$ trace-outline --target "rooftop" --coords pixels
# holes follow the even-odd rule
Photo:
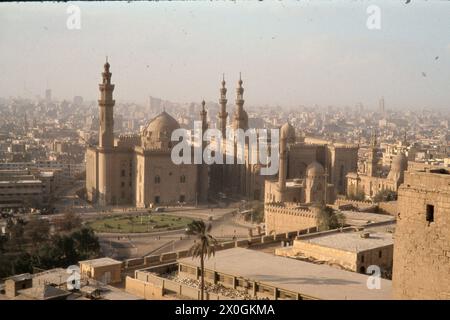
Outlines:
[[[320,235],[303,240],[296,240],[310,243],[330,248],[338,249],[351,252],[360,252],[377,248],[393,245],[393,235],[392,233],[376,231],[368,229],[352,232],[343,232],[330,234]],[[365,238],[361,237],[361,233],[369,232],[369,237]]]
[[[340,210],[345,216],[345,220],[346,224],[354,226],[365,225],[369,223],[391,222],[395,222],[395,217],[390,215],[374,213]]]
[[[59,298],[65,298],[71,294],[69,291],[63,290],[60,289],[49,285],[40,285],[42,286],[31,287],[31,288],[19,290],[19,293],[24,296],[28,298],[40,300],[43,300]]]
[[[94,267],[109,266],[122,264],[122,262],[111,258],[105,257],[102,258],[95,259],[89,260],[79,261],[79,264],[86,264],[92,266],[90,267]]]
[[[205,260],[205,269],[214,270],[231,275],[238,276],[283,289],[321,299],[377,300],[382,299],[392,299],[391,294],[392,285],[390,280],[381,279],[381,288],[377,290],[371,290],[367,288],[367,275],[341,270],[325,265],[319,265],[265,253],[259,251],[241,248],[235,248],[216,252],[215,257]],[[199,260],[189,257],[177,260],[181,263],[188,265],[200,266]]]
[[[32,277],[33,276],[29,273],[24,273],[22,274],[14,275],[7,278],[5,280],[22,281],[27,279],[31,279]]]
[[[60,268],[53,268],[55,269],[50,269],[45,271],[34,274],[33,275],[33,286],[41,286],[47,284],[59,285],[66,284],[67,280],[70,275],[70,273],[68,273],[66,269]]]

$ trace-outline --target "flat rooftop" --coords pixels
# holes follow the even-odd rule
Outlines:
[[[322,246],[356,253],[391,245],[394,243],[392,233],[376,231],[374,230],[366,229],[362,231],[356,231],[344,232],[320,235],[302,240],[295,240],[314,244]],[[365,238],[361,237],[362,233],[367,233],[369,233],[369,237]]]
[[[66,271],[68,270],[61,268],[56,268],[52,269],[46,270],[45,271],[37,273],[32,275],[33,279],[33,286],[40,286],[45,284],[49,284],[60,285],[67,283],[67,279],[69,278],[71,274]]]
[[[354,226],[359,226],[366,225],[369,223],[390,222],[394,223],[396,219],[394,216],[384,214],[364,212],[358,212],[352,211],[340,210],[345,216],[346,224]]]
[[[392,299],[391,293],[392,289],[391,280],[380,279],[381,289],[368,289],[366,284],[368,279],[367,275],[341,270],[325,265],[319,265],[248,249],[240,248],[234,248],[216,252],[215,256],[205,260],[205,268],[211,270],[255,281],[275,287],[321,299],[330,300],[373,300]],[[194,266],[200,266],[200,260],[189,257],[177,260],[182,264]]]
[[[79,261],[79,264],[86,264],[92,266],[90,267],[95,267],[110,266],[115,265],[122,264],[122,262],[108,257],[105,257],[96,259],[89,260]]]

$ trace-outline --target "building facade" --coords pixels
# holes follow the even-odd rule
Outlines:
[[[228,141],[227,128],[246,131],[249,127],[248,122],[248,115],[244,108],[244,95],[243,80],[239,79],[236,91],[235,110],[229,118],[227,110],[226,84],[224,79],[220,90],[218,125],[223,138],[219,141],[211,140],[208,147],[222,150],[224,157],[223,164],[186,164],[174,164],[171,158],[172,147],[171,136],[172,132],[180,127],[179,123],[165,111],[156,116],[140,133],[114,138],[114,103],[113,96],[114,86],[111,82],[110,64],[106,61],[102,75],[103,82],[99,85],[100,92],[99,107],[99,145],[88,147],[86,154],[86,187],[88,200],[103,205],[132,205],[143,207],[162,204],[191,203],[205,202],[214,194],[222,193],[252,200],[264,200],[266,181],[275,177],[261,175],[262,166],[251,161],[252,154],[258,154],[258,144],[247,138],[244,146],[243,161],[237,161],[238,156],[236,140]],[[311,144],[296,140],[295,131],[289,123],[280,130],[289,136],[282,150],[271,150],[270,135],[267,140],[271,152],[279,152],[283,162],[279,175],[285,179],[304,178],[303,188],[307,193],[302,191],[298,196],[298,200],[316,202],[320,200],[322,188],[329,191],[330,200],[334,193],[346,194],[346,174],[356,170],[357,165],[357,147],[337,144]],[[307,179],[307,167],[313,163],[317,166],[323,166],[323,170],[311,180]],[[203,133],[208,129],[207,114],[204,101],[200,115]],[[225,158],[232,153],[233,164],[226,163]],[[202,152],[208,146],[202,141]],[[258,139],[261,135],[256,130]]]
[[[399,188],[398,197],[398,203],[399,213],[397,217],[397,224],[395,233],[394,248],[393,289],[394,298],[401,299],[450,299],[450,192],[450,171],[443,169],[418,172],[406,172],[404,184]]]

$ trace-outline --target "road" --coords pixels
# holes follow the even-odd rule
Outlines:
[[[105,255],[121,259],[140,257],[151,254],[157,254],[177,250],[183,250],[191,247],[194,241],[193,236],[187,236],[184,230],[172,230],[170,231],[164,231],[148,233],[130,233],[126,234],[108,233],[97,233],[99,238],[102,250]],[[223,208],[197,207],[186,206],[184,207],[169,207],[162,213],[152,213],[152,215],[159,214],[169,214],[175,216],[181,216],[199,219],[212,224],[211,234],[220,241],[232,240],[234,238],[246,238],[248,235],[248,226],[244,226],[237,223],[233,220],[233,213],[237,209],[234,207]],[[87,221],[101,217],[113,215],[125,215],[148,214],[148,209],[140,209],[132,207],[125,207],[113,206],[106,208],[93,206],[85,201],[77,197],[76,191],[84,186],[84,181],[79,181],[72,187],[63,192],[55,204],[55,208],[58,210],[58,214],[48,215],[43,217],[50,220],[61,216],[69,210],[79,214],[83,221]]]
[[[105,254],[116,258],[121,259],[140,257],[151,254],[158,254],[178,250],[182,250],[190,248],[194,241],[194,237],[186,235],[184,230],[173,230],[154,233],[114,234],[98,234]],[[211,234],[219,241],[226,241],[235,238],[246,238],[248,235],[248,227],[236,223],[232,218],[232,214],[235,209],[230,209],[226,212],[215,215],[212,221],[205,220],[212,224]],[[178,213],[191,217],[190,212],[182,212]],[[172,211],[170,214],[174,214]]]

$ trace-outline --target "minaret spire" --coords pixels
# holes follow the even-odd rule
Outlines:
[[[284,197],[284,193],[286,189],[286,182],[287,160],[287,137],[284,131],[282,131],[280,136],[279,155],[279,162],[278,183],[278,188],[280,192],[280,197],[279,201],[282,202]]]
[[[206,202],[208,198],[209,181],[208,166],[203,162],[198,169],[197,174],[198,174],[197,181],[197,193],[198,199],[202,202]],[[202,133],[204,134],[208,127],[207,116],[207,112],[205,109],[205,100],[203,100],[201,104],[202,104],[202,109],[200,113],[202,124]],[[202,155],[207,147],[207,142],[202,140]]]
[[[245,101],[243,98],[244,89],[242,85],[243,83],[240,71],[239,76],[238,86],[236,90],[237,95],[236,102],[236,108],[234,116],[234,128],[237,129],[242,129],[246,130],[248,127],[248,118],[246,113],[244,110],[243,106]]]
[[[202,124],[202,129],[204,132],[208,128],[207,117],[207,111],[205,109],[205,100],[203,100],[202,103],[202,111],[200,113]]]
[[[100,123],[99,138],[99,147],[104,148],[112,148],[114,145],[114,127],[113,112],[113,108],[115,104],[115,100],[113,100],[113,96],[114,86],[111,82],[111,78],[112,74],[110,71],[110,65],[106,58],[104,66],[104,70],[102,74],[102,82],[99,86],[100,94],[100,99],[98,100],[99,108]]]
[[[370,147],[368,153],[366,163],[367,165],[366,170],[366,174],[369,176],[374,177],[378,175],[378,167],[377,146],[377,139],[376,135],[375,130],[372,130]]]
[[[223,72],[222,82],[222,86],[220,89],[220,96],[219,103],[221,107],[219,114],[218,114],[220,129],[222,133],[222,137],[225,138],[226,136],[226,129],[228,113],[226,111],[227,100],[226,97],[227,90],[226,87],[225,76]]]

